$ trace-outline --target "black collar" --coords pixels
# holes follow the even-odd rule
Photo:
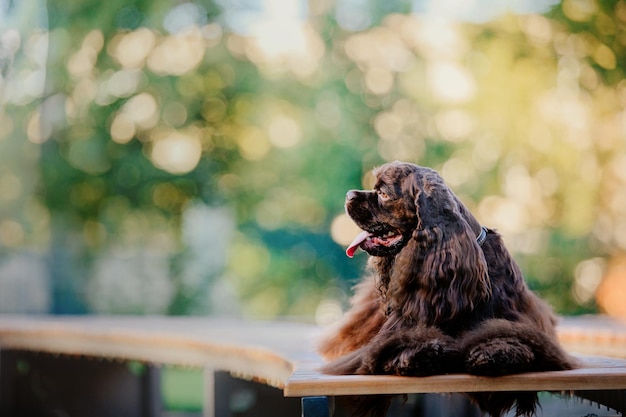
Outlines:
[[[483,226],[481,227],[481,231],[480,233],[476,239],[476,241],[480,247],[485,242],[487,235],[488,230],[487,229],[487,228]]]

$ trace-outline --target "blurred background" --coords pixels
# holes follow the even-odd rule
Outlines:
[[[493,0],[489,1],[445,0],[197,0],[50,0],[0,1],[0,309],[1,313],[223,315],[260,318],[295,317],[324,324],[339,318],[367,257],[345,258],[344,249],[357,231],[342,209],[346,190],[371,186],[370,168],[396,158],[436,168],[484,225],[500,230],[531,285],[562,314],[603,312],[626,317],[626,12],[626,1],[588,0]]]

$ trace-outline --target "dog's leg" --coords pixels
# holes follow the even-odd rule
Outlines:
[[[496,376],[521,372],[531,369],[535,356],[531,348],[515,337],[507,337],[505,338],[497,338],[479,343],[468,350],[465,357],[465,366],[469,373],[477,375]]]
[[[397,332],[391,331],[381,333],[375,339],[363,352],[361,368],[356,372],[364,374],[392,374],[406,376],[423,376],[453,372],[459,370],[459,352],[453,339],[434,328],[420,326],[413,329],[405,329]]]
[[[484,322],[478,327],[463,335],[460,348],[465,368],[468,373],[478,375],[497,376],[529,371],[543,371],[573,369],[574,361],[560,348],[553,335],[548,334],[531,323],[512,322],[500,319],[493,319]],[[515,406],[516,416],[529,416],[534,415],[538,401],[536,392],[487,392],[468,394],[479,406],[479,407],[493,416],[499,417]]]
[[[494,319],[485,322],[475,329],[462,336],[461,350],[464,360],[465,367],[468,373],[479,375],[495,376],[530,371],[542,371],[572,369],[574,365],[570,357],[561,349],[553,338],[532,325],[498,319]]]

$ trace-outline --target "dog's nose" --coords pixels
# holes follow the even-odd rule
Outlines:
[[[350,201],[356,198],[357,196],[357,191],[355,190],[349,190],[346,195],[346,201]]]

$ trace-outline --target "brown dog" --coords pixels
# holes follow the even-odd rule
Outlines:
[[[556,318],[548,306],[527,288],[521,272],[496,231],[482,227],[433,169],[394,161],[375,170],[376,183],[373,191],[348,191],[346,198],[346,212],[363,231],[347,249],[348,256],[352,256],[359,247],[370,255],[368,266],[373,273],[357,286],[351,309],[337,328],[327,334],[320,347],[320,352],[329,362],[322,371],[334,374],[388,374],[419,376],[448,373],[463,373],[492,376],[530,371],[570,370],[575,362],[559,347],[555,333]],[[517,415],[534,415],[537,402],[537,393],[469,393],[481,409],[497,417],[515,406]],[[386,408],[369,405],[368,409],[383,415]]]

